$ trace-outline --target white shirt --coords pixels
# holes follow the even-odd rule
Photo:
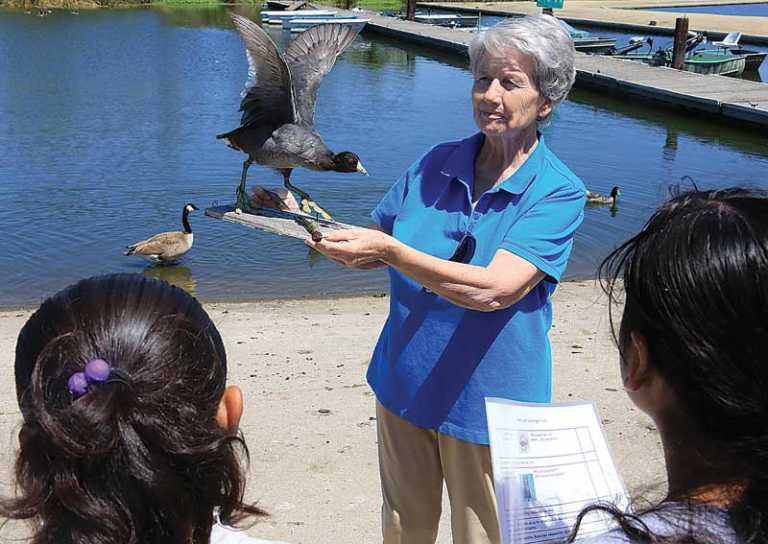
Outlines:
[[[287,544],[282,542],[259,539],[248,536],[245,531],[236,529],[219,523],[215,523],[212,528],[211,535],[210,544]]]

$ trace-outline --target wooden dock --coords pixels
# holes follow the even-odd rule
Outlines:
[[[675,18],[683,16],[688,16],[690,31],[706,32],[710,38],[721,39],[729,32],[742,32],[741,43],[768,44],[768,24],[765,17],[736,16],[701,13],[670,12],[654,11],[654,7],[671,6],[683,8],[687,6],[762,3],[766,0],[566,0],[564,9],[556,9],[556,16],[572,24],[645,33],[674,34]],[[441,2],[418,2],[417,6],[424,8],[430,7],[473,14],[480,13],[505,17],[520,16],[541,11],[534,1],[478,2]]]
[[[702,75],[661,67],[653,67],[637,62],[608,57],[576,53],[577,84],[624,96],[630,95],[653,104],[686,109],[737,123],[744,123],[768,129],[768,84],[721,76]],[[408,21],[364,11],[347,12],[339,11],[346,14],[362,16],[372,19],[365,27],[364,32],[380,34],[404,41],[413,42],[443,50],[465,55],[473,35],[469,32]],[[281,0],[270,0],[270,8],[278,8],[286,4]]]

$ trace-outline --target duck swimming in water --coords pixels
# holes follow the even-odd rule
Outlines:
[[[328,148],[314,127],[314,113],[317,94],[322,79],[332,68],[336,59],[355,39],[357,31],[347,26],[339,24],[318,25],[307,30],[289,44],[282,55],[276,45],[261,27],[244,17],[232,13],[233,21],[245,44],[249,64],[251,80],[246,87],[240,107],[242,112],[241,126],[234,130],[217,136],[234,149],[242,151],[249,156],[243,164],[240,184],[237,191],[236,213],[239,213],[249,205],[245,189],[247,171],[252,162],[274,168],[282,174],[286,188],[300,195],[300,209],[306,213],[314,213],[330,220],[331,216],[311,199],[309,195],[291,184],[290,179],[292,169],[300,167],[321,171],[356,172],[368,175],[357,155],[349,151],[334,153]]]
[[[608,205],[615,207],[619,196],[621,195],[620,190],[618,186],[614,186],[611,191],[609,196],[602,195],[598,193],[589,191],[587,192],[586,201],[587,204],[596,205]]]

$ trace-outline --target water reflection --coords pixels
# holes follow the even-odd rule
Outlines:
[[[616,218],[619,212],[619,205],[608,205],[604,204],[587,202],[585,206],[588,209],[605,210],[612,218]]]
[[[220,5],[202,6],[165,6],[159,5],[153,8],[163,15],[163,23],[169,26],[196,28],[215,28],[228,29],[232,28],[232,24],[229,11]],[[233,8],[232,11],[259,22],[261,9],[257,7],[240,4]]]
[[[142,271],[145,277],[164,281],[185,290],[192,296],[197,296],[197,283],[193,276],[192,271],[189,267],[181,265],[157,265],[153,266],[149,266]]]
[[[665,132],[664,150],[668,152],[677,149],[677,142],[680,134],[690,135],[702,141],[718,145],[725,145],[741,152],[745,152],[764,157],[768,152],[768,141],[762,135],[761,129],[747,126],[735,126],[718,119],[701,114],[692,115],[682,111],[651,107],[648,103],[630,98],[603,94],[589,89],[574,88],[568,96],[568,101],[589,108],[596,113],[607,112],[629,118],[642,124],[654,125],[663,128]]]
[[[139,272],[175,283],[205,299],[247,299],[379,292],[387,287],[387,271],[351,272],[326,259],[316,260],[301,242],[194,215],[195,246],[181,266],[147,268],[121,255],[122,246],[153,233],[179,229],[178,209],[187,201],[205,207],[212,202],[231,203],[241,172],[242,157],[213,137],[239,124],[239,100],[248,69],[241,39],[229,25],[226,8],[90,11],[77,17],[58,11],[43,19],[16,12],[0,12],[0,199],[0,230],[7,233],[8,250],[0,253],[0,305],[30,304],[80,278],[106,272]],[[624,192],[618,210],[588,209],[566,276],[590,276],[604,254],[638,230],[667,193],[666,188],[688,174],[704,187],[744,184],[768,185],[768,142],[761,133],[727,126],[707,118],[654,108],[626,97],[610,97],[578,89],[557,110],[551,125],[543,130],[549,146],[592,190],[606,194],[617,184]],[[363,33],[338,61],[320,89],[315,123],[332,149],[356,149],[371,174],[368,178],[301,170],[297,182],[321,202],[328,204],[341,222],[369,225],[369,212],[406,168],[435,143],[466,137],[474,132],[470,99],[471,78],[465,57]],[[251,184],[279,185],[282,179],[270,169],[253,166]],[[290,34],[270,29],[270,33],[282,42]]]
[[[369,69],[376,69],[391,66],[395,66],[403,69],[408,72],[412,72],[415,68],[416,60],[416,53],[402,48],[392,47],[377,42],[369,41],[367,42],[357,43],[346,51],[344,57],[346,61],[364,66]]]

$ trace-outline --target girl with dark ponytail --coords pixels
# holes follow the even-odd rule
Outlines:
[[[717,191],[694,191],[677,195],[659,209],[640,232],[612,253],[601,266],[601,280],[613,303],[625,302],[617,339],[621,357],[620,369],[624,387],[635,404],[655,421],[663,443],[668,480],[667,499],[649,511],[629,516],[607,505],[591,507],[581,515],[570,540],[574,540],[583,517],[607,512],[618,521],[618,528],[608,535],[584,541],[594,544],[599,542],[728,543],[768,543],[768,195],[752,190],[730,189]]]
[[[24,423],[19,434],[20,448],[16,465],[17,497],[0,500],[0,516],[31,521],[33,544],[197,544],[256,541],[225,525],[265,513],[243,501],[247,448],[237,429],[243,405],[240,389],[226,385],[227,362],[224,346],[218,331],[199,303],[181,289],[133,274],[87,278],[46,300],[23,327],[18,339],[15,361],[16,391]]]

